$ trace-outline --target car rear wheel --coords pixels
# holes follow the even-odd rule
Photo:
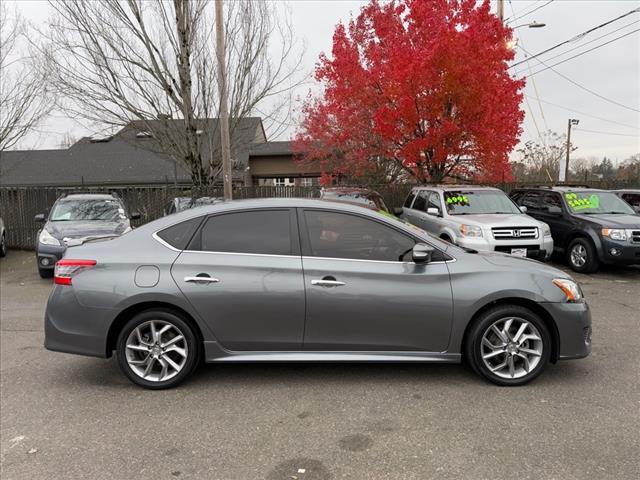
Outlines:
[[[572,270],[581,273],[590,273],[594,272],[598,269],[599,264],[595,250],[592,243],[588,239],[582,238],[577,238],[571,242],[568,249],[567,258],[568,263]]]
[[[535,378],[542,372],[549,360],[551,351],[551,337],[546,326],[539,316],[528,309],[517,305],[505,305],[493,308],[483,313],[476,321],[469,332],[465,348],[465,355],[472,367],[477,373],[495,384],[505,386],[516,386],[526,384]]]
[[[148,389],[163,389],[175,387],[187,378],[195,368],[198,362],[200,346],[192,328],[185,320],[172,312],[164,310],[148,310],[133,317],[122,329],[117,340],[117,357],[120,368],[133,383]]]

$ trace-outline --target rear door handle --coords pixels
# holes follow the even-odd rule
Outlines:
[[[207,276],[188,276],[184,277],[184,282],[191,283],[220,283],[220,280],[216,278]]]
[[[330,287],[343,286],[347,284],[344,282],[339,281],[335,280],[323,280],[325,279],[317,280],[311,280],[311,284],[315,286]]]

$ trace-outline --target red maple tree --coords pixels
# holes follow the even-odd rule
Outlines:
[[[420,182],[439,182],[447,178],[475,178],[479,180],[510,179],[508,155],[517,143],[524,114],[520,107],[524,81],[512,78],[508,71],[508,63],[515,53],[506,45],[512,33],[490,10],[489,1],[463,0],[394,0],[383,3],[373,0],[348,25],[338,24],[333,37],[332,59],[322,54],[314,75],[324,88],[320,96],[308,98],[304,104],[302,126],[294,140],[294,149],[303,163],[320,165],[325,178],[336,175],[358,178],[380,172],[390,181],[413,177]]]

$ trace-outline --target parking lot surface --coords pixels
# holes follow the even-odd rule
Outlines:
[[[484,382],[463,365],[340,364],[298,365],[205,365],[183,386],[170,391],[146,391],[132,385],[119,371],[115,359],[105,360],[48,352],[43,347],[43,313],[52,282],[38,277],[32,252],[11,251],[0,263],[0,471],[2,479],[138,478],[171,479],[374,479],[483,478],[640,479],[640,268],[605,268],[595,275],[573,275],[581,284],[593,313],[593,353],[588,359],[551,364],[540,378],[525,387],[501,388]]]

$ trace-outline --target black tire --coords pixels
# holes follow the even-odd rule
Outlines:
[[[599,262],[595,248],[590,240],[585,238],[575,238],[569,245],[566,255],[566,259],[568,264],[573,271],[581,273],[592,273],[597,271],[599,267]],[[576,250],[575,254],[583,254],[585,259],[583,264],[574,256],[574,249]]]
[[[550,359],[552,347],[552,339],[548,329],[540,317],[529,309],[518,305],[500,305],[483,312],[474,322],[467,334],[464,347],[465,358],[476,373],[493,383],[502,386],[517,386],[527,384],[541,374]],[[521,319],[533,325],[540,335],[542,347],[538,362],[529,372],[522,376],[515,378],[505,378],[491,371],[482,358],[483,350],[483,337],[494,323],[512,317],[516,319]],[[501,361],[502,357],[495,357],[497,362]],[[522,362],[516,358],[516,362]],[[505,359],[508,354],[504,353]]]
[[[201,343],[193,329],[187,321],[173,311],[162,309],[155,309],[142,312],[136,315],[124,325],[118,336],[116,347],[116,354],[119,366],[123,373],[135,384],[144,388],[156,390],[176,387],[192,374],[198,364],[201,357]],[[145,379],[134,371],[127,360],[126,343],[129,336],[135,329],[152,320],[173,325],[183,335],[187,353],[182,369],[174,376],[165,381]]]
[[[6,241],[6,234],[5,236],[4,232],[0,238],[0,257],[5,257],[7,252]]]
[[[52,278],[54,274],[54,270],[52,269],[44,269],[39,267],[38,270],[38,272],[41,278],[46,279]]]

